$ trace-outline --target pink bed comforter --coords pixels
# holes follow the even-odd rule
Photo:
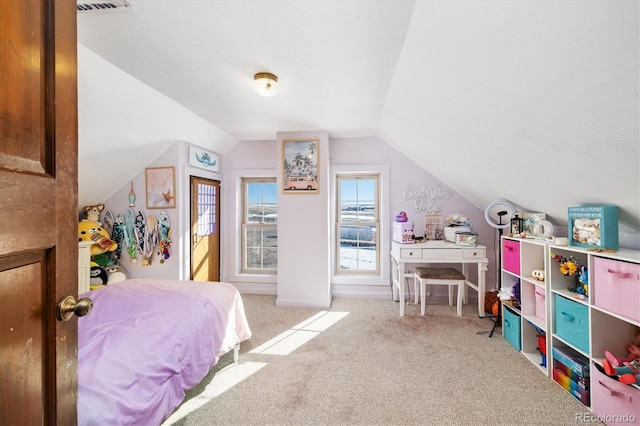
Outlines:
[[[78,421],[80,425],[157,425],[167,418],[182,401],[186,391],[201,381],[222,355],[233,349],[235,345],[251,337],[241,297],[236,288],[226,283],[161,280],[128,280],[79,296],[90,297],[94,303],[93,312],[79,319]]]

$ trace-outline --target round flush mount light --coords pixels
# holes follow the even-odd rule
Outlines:
[[[265,72],[261,72],[254,75],[254,88],[259,95],[268,97],[275,95],[278,91],[278,78],[273,74]]]

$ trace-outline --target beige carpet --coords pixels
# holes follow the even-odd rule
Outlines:
[[[426,317],[419,316],[419,306],[408,303],[405,318],[398,315],[399,304],[390,300],[335,299],[328,313],[309,325],[303,322],[323,309],[275,307],[275,296],[242,295],[253,336],[250,340],[242,344],[239,364],[233,364],[227,354],[201,384],[188,393],[182,405],[163,425],[347,425],[545,425],[598,424],[582,405],[508,344],[498,331],[492,338],[478,332],[491,330],[490,319],[479,319],[473,305],[464,305],[463,317],[456,317],[454,306],[428,305]],[[285,333],[289,336],[278,344],[265,349],[264,344]],[[285,345],[293,341],[294,349],[287,351]]]

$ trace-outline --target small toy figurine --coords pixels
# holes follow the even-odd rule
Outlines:
[[[611,376],[617,375],[620,382],[626,384],[640,384],[640,360],[634,360],[630,362],[624,362],[622,366],[617,367],[613,365],[607,358],[603,362],[603,366],[606,373]]]
[[[408,218],[406,212],[402,211],[397,215],[396,216],[396,222],[407,222],[408,220]]]

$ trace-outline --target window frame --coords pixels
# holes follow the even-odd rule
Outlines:
[[[335,178],[335,194],[336,198],[335,207],[335,238],[336,242],[334,246],[335,256],[334,263],[335,261],[334,275],[379,275],[381,270],[380,237],[381,226],[380,219],[380,173],[370,173],[336,173]],[[340,264],[341,244],[344,240],[340,231],[343,226],[367,227],[371,227],[375,237],[372,241],[375,247],[375,269],[341,269]],[[369,181],[373,180],[374,186],[374,213],[372,221],[365,221],[345,222],[340,220],[342,216],[341,212],[342,200],[341,183],[346,180],[365,180]],[[365,240],[355,239],[357,246]],[[361,197],[357,197],[355,201],[360,206]],[[361,249],[356,247],[358,254]]]
[[[278,229],[277,218],[275,223],[250,223],[248,217],[248,205],[249,201],[248,186],[251,183],[272,183],[276,191],[276,213],[278,205],[277,190],[277,178],[268,176],[258,177],[244,176],[240,178],[241,198],[240,229],[241,229],[240,238],[240,253],[239,272],[242,274],[255,275],[275,275],[277,272],[277,256],[276,258],[276,266],[273,268],[253,268],[247,267],[247,231],[250,229],[258,229],[262,230],[275,228],[277,237],[277,227]],[[275,250],[277,255],[277,240]],[[263,245],[260,249],[264,249]]]

